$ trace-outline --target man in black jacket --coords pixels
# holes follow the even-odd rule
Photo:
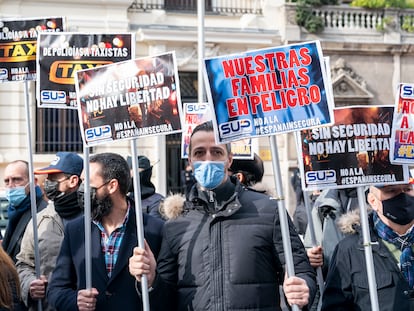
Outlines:
[[[369,216],[370,232],[379,308],[382,311],[414,310],[414,256],[413,252],[414,240],[414,190],[412,184],[388,185],[380,187],[371,187],[366,199],[374,211]],[[347,236],[337,244],[330,263],[322,300],[322,311],[328,311],[333,310],[338,311],[371,310],[371,304],[365,258],[364,245],[360,223],[359,214],[351,212],[341,217],[339,225]]]
[[[293,224],[289,221],[289,231],[292,247],[296,276],[285,278],[284,263],[284,253],[276,200],[262,193],[256,192],[241,185],[237,178],[227,176],[232,162],[232,156],[228,145],[216,144],[211,121],[195,127],[191,137],[189,151],[189,162],[192,166],[197,183],[193,187],[185,203],[182,214],[166,223],[163,237],[163,241],[157,265],[149,249],[135,248],[129,264],[130,273],[139,280],[142,274],[148,275],[148,284],[153,287],[151,310],[280,310],[279,284],[283,283],[284,292],[289,303],[304,307],[311,301],[315,292],[315,274],[308,260],[303,245],[296,233]]]

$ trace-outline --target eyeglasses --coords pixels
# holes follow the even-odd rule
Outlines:
[[[98,190],[109,183],[111,181],[106,181],[108,182],[104,182],[101,186],[97,187],[92,187],[90,188],[94,188],[96,192]]]

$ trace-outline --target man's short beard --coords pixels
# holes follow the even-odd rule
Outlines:
[[[101,200],[95,199],[92,203],[91,215],[93,220],[96,221],[101,222],[101,221],[103,217],[108,215],[111,211],[113,206],[112,201],[109,195],[108,195],[103,199]]]

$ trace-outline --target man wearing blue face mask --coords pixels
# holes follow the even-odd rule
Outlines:
[[[31,211],[29,179],[29,171],[28,162],[21,160],[17,160],[8,164],[4,173],[4,182],[6,189],[6,197],[9,202],[8,213],[8,223],[2,245],[5,250],[15,263],[16,261],[16,256],[20,250],[21,241],[26,227],[31,218]],[[37,210],[39,211],[43,209],[47,206],[47,202],[43,199],[43,195],[40,188],[37,184],[35,187],[36,194]]]
[[[402,184],[371,187],[366,199],[373,210],[369,217],[370,231],[374,266],[377,286],[379,309],[389,311],[414,310],[414,254],[413,250],[414,242],[414,190],[412,184]],[[360,225],[359,216],[356,212],[351,212],[341,217],[338,224],[348,236],[337,244],[330,264],[323,296],[322,310],[350,311],[355,310],[369,310],[371,306],[366,268],[362,234]]]
[[[304,247],[291,222],[289,228],[296,275],[285,279],[283,248],[280,225],[276,201],[263,193],[257,192],[241,184],[236,176],[227,176],[232,163],[232,155],[228,145],[216,144],[212,122],[207,122],[196,127],[192,133],[189,149],[189,162],[192,167],[196,181],[186,200],[182,200],[181,213],[165,223],[162,247],[156,264],[149,248],[135,248],[129,264],[130,274],[139,281],[142,274],[147,274],[148,284],[152,287],[151,296],[154,302],[151,306],[151,310],[241,310],[249,311],[257,310],[281,310],[280,304],[279,285],[283,283],[283,288],[288,302],[305,308],[312,300],[316,289],[315,282],[315,274],[308,260]]]

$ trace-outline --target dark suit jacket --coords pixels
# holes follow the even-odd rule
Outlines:
[[[136,214],[133,207],[131,207],[126,229],[112,276],[108,279],[104,257],[101,246],[101,238],[100,231],[96,225],[92,223],[91,238],[92,276],[92,286],[98,290],[99,294],[97,298],[96,310],[142,310],[142,300],[136,289],[135,278],[129,274],[128,266],[130,257],[133,252],[133,248],[137,246]],[[59,256],[48,287],[47,296],[50,305],[59,310],[77,310],[77,291],[86,288],[85,273],[85,261],[84,216],[79,218],[67,224]],[[161,245],[163,221],[143,213],[144,233],[145,239],[149,244],[156,257]]]

